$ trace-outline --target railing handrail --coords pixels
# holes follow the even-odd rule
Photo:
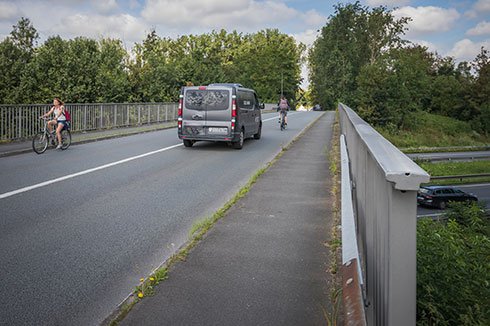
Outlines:
[[[387,179],[395,184],[395,189],[402,190],[418,190],[421,183],[428,182],[428,174],[396,147],[392,144],[367,123],[358,116],[353,110],[341,103],[338,104],[342,106],[357,132],[377,162],[384,171]]]
[[[365,286],[365,313],[367,324],[373,326],[412,326],[416,324],[416,226],[417,192],[421,184],[429,181],[429,175],[384,138],[348,107],[340,103],[338,111],[341,133],[345,135],[346,146],[349,158],[352,183],[353,208],[359,249],[359,260],[352,258],[348,266],[342,265],[352,273],[355,262],[360,264]],[[350,185],[342,186],[350,190]]]
[[[138,125],[171,121],[177,121],[178,103],[168,102],[148,102],[146,103],[66,103],[65,108],[70,111],[71,119],[71,128],[72,132],[115,128]],[[15,104],[13,105],[0,105],[0,140],[7,140],[24,139],[29,138],[39,131],[39,116],[47,113],[53,104]]]
[[[144,105],[173,104],[177,102],[123,102],[119,103],[113,102],[109,102],[111,103],[64,103],[64,106],[75,105]],[[54,104],[50,103],[30,103],[28,104],[0,104],[0,108],[31,106],[51,106]]]

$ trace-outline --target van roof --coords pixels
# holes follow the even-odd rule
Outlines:
[[[214,83],[207,85],[210,86],[225,86],[240,87],[244,87],[241,84],[237,83]]]

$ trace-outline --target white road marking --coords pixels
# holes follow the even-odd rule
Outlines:
[[[79,172],[50,180],[30,186],[2,194],[0,194],[0,199],[6,198],[11,196],[25,192],[59,182],[76,177],[94,172],[111,167],[131,161],[155,154],[163,152],[183,145],[183,143],[182,143],[164,148],[143,154],[128,158],[122,160],[107,164],[97,167],[89,169]]]
[[[277,115],[272,118],[267,119],[263,120],[262,121],[264,122],[272,120],[278,120],[278,116]],[[299,113],[297,112],[293,113],[289,113],[288,116],[294,115]]]

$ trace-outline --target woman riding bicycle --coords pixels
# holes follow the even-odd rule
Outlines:
[[[67,125],[66,118],[64,112],[64,102],[57,98],[56,97],[53,101],[54,106],[50,110],[49,112],[41,116],[40,118],[46,117],[54,113],[55,116],[53,120],[49,121],[48,124],[49,132],[52,133],[54,125],[56,127],[56,133],[58,140],[58,145],[55,149],[61,149],[62,145],[61,138],[61,130]]]

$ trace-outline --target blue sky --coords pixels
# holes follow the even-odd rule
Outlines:
[[[299,41],[309,45],[313,42],[317,35],[317,30],[324,26],[328,18],[334,11],[333,5],[348,1],[315,0],[123,0],[0,0],[0,41],[9,34],[14,24],[22,17],[29,18],[41,36],[41,43],[49,36],[59,35],[66,39],[82,36],[98,39],[108,37],[122,39],[129,49],[135,42],[140,42],[153,27],[160,36],[174,37],[190,33],[199,34],[223,28],[228,31],[254,32],[266,28],[277,28],[282,32],[292,35]],[[396,17],[410,16],[412,20],[405,38],[413,42],[421,44],[443,56],[452,56],[458,61],[474,59],[483,45],[490,50],[490,0],[361,0],[361,4],[371,7],[384,5],[391,9]]]

